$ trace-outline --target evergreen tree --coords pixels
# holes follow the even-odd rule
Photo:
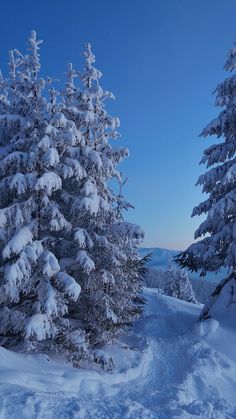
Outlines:
[[[227,268],[230,274],[227,280],[217,287],[217,295],[219,295],[224,287],[230,282],[233,288],[233,292],[236,292],[235,280],[236,258],[236,162],[235,154],[236,148],[235,137],[236,139],[236,109],[235,105],[236,95],[236,48],[232,48],[229,52],[225,66],[225,70],[234,73],[217,86],[215,91],[216,95],[216,106],[222,108],[217,118],[212,121],[203,131],[201,135],[204,137],[213,135],[217,137],[219,141],[205,150],[201,162],[205,164],[208,168],[207,172],[199,177],[197,184],[202,186],[202,191],[208,194],[208,198],[194,209],[192,215],[196,215],[207,214],[206,220],[200,225],[195,234],[195,238],[200,240],[193,244],[185,251],[179,255],[177,259],[181,266],[186,267],[194,271],[201,270],[201,274],[205,275],[206,271],[217,271],[222,267]]]
[[[140,277],[142,266],[138,256],[138,245],[143,236],[142,230],[137,226],[123,220],[122,211],[130,207],[123,197],[121,191],[123,182],[121,174],[116,167],[128,154],[127,149],[112,147],[110,141],[119,137],[117,130],[120,120],[109,115],[105,107],[105,101],[115,97],[110,93],[103,90],[99,82],[102,73],[93,66],[95,58],[92,53],[90,44],[87,44],[84,54],[85,60],[85,68],[83,72],[74,71],[71,63],[68,68],[68,78],[64,93],[64,107],[63,111],[66,117],[75,122],[82,135],[83,142],[80,147],[75,146],[68,149],[68,158],[74,159],[75,163],[80,165],[82,175],[63,182],[63,189],[61,197],[73,227],[73,237],[66,243],[67,249],[63,248],[62,254],[70,254],[70,259],[62,258],[61,263],[66,265],[67,273],[78,279],[83,291],[80,300],[70,311],[71,316],[78,319],[89,334],[90,344],[96,346],[108,341],[119,333],[124,325],[130,324],[140,314],[143,301],[140,295],[141,284]],[[120,187],[117,193],[111,188],[110,181],[115,178],[118,180]],[[74,81],[76,77],[83,83],[81,89],[75,86]]]
[[[69,302],[77,300],[80,293],[80,286],[74,279],[61,269],[55,253],[55,246],[62,235],[71,229],[70,223],[62,213],[54,198],[56,193],[62,187],[62,163],[64,152],[68,146],[68,138],[77,131],[73,123],[68,123],[62,113],[54,112],[54,98],[50,105],[42,94],[47,82],[39,77],[40,62],[38,49],[41,42],[36,39],[36,34],[33,30],[29,42],[29,54],[23,55],[16,50],[10,52],[9,77],[6,81],[1,76],[0,115],[0,187],[1,191],[0,226],[0,331],[2,337],[2,344],[10,346],[17,344],[24,340],[26,348],[37,348],[41,350],[64,349],[70,351],[86,350],[83,333],[78,328],[75,332],[68,319],[63,319],[68,310]],[[77,344],[71,349],[70,340],[75,342],[77,336]],[[52,90],[51,97],[55,98]]]
[[[165,284],[163,288],[164,294],[183,300],[187,302],[196,303],[196,299],[195,297],[193,288],[189,279],[186,271],[177,267],[173,262],[170,262],[168,269],[165,273]]]
[[[111,146],[110,139],[118,138],[117,128],[119,124],[118,118],[109,117],[103,101],[114,96],[103,90],[99,84],[100,72],[93,67],[94,57],[88,43],[85,53],[86,67],[83,73],[75,72],[70,64],[68,68],[68,79],[61,103],[57,101],[58,92],[53,88],[48,88],[50,81],[39,77],[40,64],[39,53],[40,42],[36,38],[36,34],[33,30],[29,42],[29,54],[23,55],[17,50],[10,52],[9,79],[4,79],[0,73],[0,187],[1,191],[0,226],[0,323],[1,344],[10,346],[24,343],[26,349],[48,350],[63,353],[77,366],[81,359],[92,359],[109,368],[112,364],[112,360],[94,347],[115,337],[124,326],[131,323],[141,312],[143,300],[140,294],[141,286],[140,278],[146,262],[138,258],[138,245],[143,236],[142,230],[137,226],[123,220],[122,212],[130,207],[122,195],[123,179],[116,167],[128,153],[127,149],[116,149]],[[116,177],[120,186],[117,193],[111,187],[109,182]],[[74,86],[75,76],[82,80],[82,90]]]

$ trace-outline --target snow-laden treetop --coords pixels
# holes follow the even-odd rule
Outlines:
[[[214,93],[216,94],[216,106],[222,108],[217,118],[213,119],[202,132],[202,137],[212,136],[216,136],[218,140],[216,143],[205,150],[200,163],[205,164],[207,168],[207,172],[199,177],[197,184],[202,186],[202,191],[208,194],[207,199],[194,208],[192,216],[207,214],[206,220],[201,223],[195,234],[195,239],[200,239],[179,256],[179,262],[184,266],[188,267],[193,270],[201,269],[203,275],[208,271],[218,271],[223,265],[231,270],[236,270],[236,155],[235,157],[236,148],[236,48],[232,48],[229,52],[225,66],[225,70],[233,73],[221,83],[217,87]]]

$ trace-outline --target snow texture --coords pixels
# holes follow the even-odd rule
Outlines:
[[[159,295],[157,290],[145,289],[147,304],[143,317],[135,323],[134,328],[123,342],[107,345],[98,356],[108,357],[112,353],[116,366],[112,373],[100,373],[95,369],[74,369],[57,359],[51,359],[44,355],[22,355],[0,348],[0,381],[1,385],[0,412],[2,419],[10,418],[14,419],[69,418],[67,419],[83,418],[134,419],[139,418],[178,419],[205,418],[214,419],[233,418],[236,414],[235,388],[236,362],[234,347],[236,343],[234,331],[230,325],[224,327],[215,321],[208,321],[196,324],[201,307],[172,298]],[[229,340],[233,345],[225,345]]]

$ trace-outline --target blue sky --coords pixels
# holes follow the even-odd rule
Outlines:
[[[1,68],[6,71],[7,51],[12,48],[24,49],[27,38],[31,29],[36,29],[40,38],[45,41],[41,49],[43,73],[63,80],[67,62],[72,61],[77,68],[82,66],[81,52],[85,42],[91,42],[97,59],[97,66],[103,73],[102,86],[113,92],[117,99],[109,108],[111,113],[120,117],[122,139],[120,143],[130,149],[131,156],[122,166],[122,170],[129,179],[124,194],[136,207],[126,216],[130,220],[141,225],[147,234],[144,245],[183,249],[192,242],[194,232],[201,219],[190,219],[192,208],[203,199],[200,189],[195,187],[196,180],[205,168],[198,165],[203,149],[213,142],[209,139],[199,139],[198,135],[202,128],[219,112],[214,106],[214,98],[211,94],[215,87],[226,75],[222,69],[227,51],[233,44],[236,33],[236,0],[77,0],[44,0],[38,1],[12,0],[1,2],[0,53]]]

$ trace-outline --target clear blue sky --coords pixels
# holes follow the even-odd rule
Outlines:
[[[214,106],[214,98],[211,94],[217,84],[225,75],[222,69],[227,51],[232,45],[236,34],[236,0],[39,0],[10,0],[0,2],[0,46],[1,68],[6,70],[7,51],[11,48],[24,49],[30,29],[36,29],[40,38],[45,41],[41,49],[43,73],[63,80],[67,62],[72,61],[78,68],[83,63],[80,54],[85,42],[91,42],[97,59],[97,66],[103,73],[103,86],[114,93],[118,99],[110,107],[111,113],[120,117],[121,123],[122,144],[130,148],[131,156],[121,168],[129,180],[125,190],[126,196],[137,208],[128,214],[128,219],[141,225],[146,232],[145,245],[182,249],[192,242],[194,232],[200,220],[190,218],[193,206],[203,199],[200,189],[194,186],[198,176],[205,168],[197,166],[204,148],[210,145],[210,140],[198,139],[200,130],[219,112]]]

